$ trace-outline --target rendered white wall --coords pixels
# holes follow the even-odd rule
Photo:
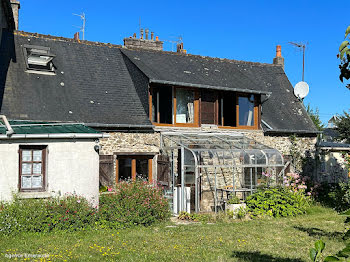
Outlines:
[[[29,142],[27,141],[9,141],[0,141],[0,200],[12,200],[12,192],[18,192],[19,162],[19,157],[18,150],[20,145],[47,145],[46,180],[46,194],[38,193],[34,194],[30,193],[21,193],[25,198],[25,195],[39,197],[44,195],[61,196],[74,193],[78,195],[83,196],[89,200],[94,206],[98,205],[99,187],[99,158],[98,154],[94,149],[95,142],[92,140],[38,140]]]

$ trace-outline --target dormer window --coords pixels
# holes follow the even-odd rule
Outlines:
[[[34,73],[43,73],[54,74],[55,70],[55,68],[52,61],[55,57],[55,55],[50,52],[50,48],[41,46],[24,45],[24,54],[27,67],[27,72]]]

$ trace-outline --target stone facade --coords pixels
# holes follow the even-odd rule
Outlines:
[[[100,147],[101,145],[100,154],[103,155],[112,155],[115,153],[156,153],[156,155],[159,151],[160,143],[160,137],[159,133],[138,133],[116,132],[112,132],[107,134],[109,134],[109,138],[104,138],[100,140]]]
[[[163,131],[179,131],[184,132],[189,131],[207,132],[238,133],[242,133],[247,137],[269,147],[277,149],[284,157],[288,158],[297,157],[302,158],[308,155],[314,155],[316,141],[316,137],[301,137],[279,136],[265,136],[262,130],[230,130],[201,128],[163,128],[157,127],[155,133],[135,133],[117,132],[109,133],[110,137],[101,139],[100,143],[101,147],[100,154],[105,155],[111,155],[117,153],[153,153],[158,154],[160,150],[160,133]],[[214,166],[220,164],[216,158],[209,155],[203,155],[202,161],[213,166],[213,168],[209,168],[201,173],[201,210],[205,211],[209,211],[213,210],[214,202]],[[218,172],[217,181],[217,185],[222,188],[233,184],[233,177],[238,188],[244,185],[242,170],[237,168],[232,177],[232,169],[228,168],[221,168]],[[156,179],[157,169],[156,156],[153,161],[153,178]],[[174,172],[177,173],[177,154],[175,151],[174,158]],[[228,158],[225,160],[225,164],[230,164],[229,161],[238,161],[239,155],[236,160]],[[274,172],[279,172],[275,170]]]

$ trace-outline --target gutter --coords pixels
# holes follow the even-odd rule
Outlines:
[[[6,134],[7,137],[10,137],[14,132],[14,131],[8,121],[5,115],[0,115],[0,119],[1,117],[7,129]]]
[[[326,152],[326,150],[333,151],[350,151],[350,148],[348,147],[324,147],[318,146],[321,150],[325,150]]]
[[[72,139],[97,138],[108,138],[109,136],[108,134],[104,134],[100,133],[96,134],[78,133],[65,133],[61,134],[57,133],[54,133],[50,134],[15,134],[10,137],[6,135],[0,135],[0,140],[11,139],[40,139],[44,138],[49,139],[61,139],[68,138]]]
[[[130,128],[149,129],[153,129],[154,127],[154,126],[149,124],[147,125],[142,125],[124,124],[111,124],[93,123],[84,123],[84,125],[91,127],[104,127],[109,128],[107,127],[114,128]]]
[[[314,131],[302,130],[298,130],[282,129],[274,129],[272,130],[267,130],[263,132],[266,133],[282,133],[299,134],[320,134],[323,132],[321,131]]]
[[[248,93],[257,94],[264,94],[268,96],[269,96],[273,93],[271,92],[261,91],[246,89],[234,88],[218,86],[205,85],[201,84],[196,84],[181,82],[170,81],[162,80],[151,79],[150,78],[149,83],[158,84],[171,85],[188,87],[192,87],[210,89],[220,90],[231,91],[235,91]]]

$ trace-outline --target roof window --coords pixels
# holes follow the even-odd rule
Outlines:
[[[50,48],[41,46],[24,45],[24,52],[27,69],[27,72],[34,73],[55,74],[55,67],[52,61],[55,57],[55,55],[50,52]]]

